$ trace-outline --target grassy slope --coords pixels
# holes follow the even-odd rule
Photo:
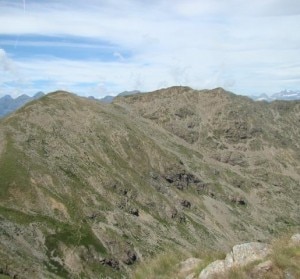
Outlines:
[[[154,112],[155,125],[149,117],[141,118],[130,97],[125,99],[128,104],[104,105],[63,93],[55,93],[30,104],[2,121],[0,129],[5,145],[1,153],[0,174],[0,209],[2,226],[1,243],[2,259],[6,258],[12,270],[16,270],[20,273],[56,274],[64,277],[71,274],[96,278],[99,273],[118,277],[129,269],[122,262],[127,250],[134,250],[140,260],[173,248],[190,251],[196,246],[209,248],[220,247],[226,248],[238,241],[256,238],[264,239],[290,226],[298,226],[297,216],[299,191],[296,171],[298,151],[294,138],[298,133],[296,128],[292,131],[286,130],[284,135],[288,135],[288,147],[280,146],[272,138],[271,130],[266,130],[263,136],[246,139],[247,148],[255,140],[260,140],[263,146],[276,145],[275,155],[270,156],[269,148],[263,153],[240,152],[247,155],[251,162],[250,166],[231,165],[216,158],[215,153],[224,158],[228,149],[237,152],[245,142],[233,143],[219,131],[209,130],[222,124],[208,124],[219,114],[217,110],[213,116],[207,115],[206,107],[199,106],[192,94],[187,99],[197,106],[192,109],[198,113],[198,119],[188,113],[189,119],[182,119],[183,123],[202,121],[198,131],[201,136],[208,130],[212,139],[201,137],[191,145],[184,139],[186,130],[171,110],[183,102],[178,102],[176,92],[170,92],[171,98],[166,100],[169,105],[168,115],[160,111],[161,107],[151,103],[152,95],[134,97],[138,108],[144,108],[143,116],[150,109],[157,109],[160,116],[170,118],[161,120]],[[204,182],[205,188],[199,192],[194,184],[181,191],[164,180],[165,174],[183,171],[194,174]],[[116,271],[99,263],[101,258],[116,258],[121,262],[121,271]],[[294,126],[289,107],[280,109],[285,117],[282,121],[282,130],[289,119]],[[244,197],[247,202],[246,206],[233,203],[229,200],[236,195]],[[192,208],[181,207],[181,200],[189,200]],[[229,103],[235,101],[234,96],[220,95]],[[139,209],[140,217],[129,214],[134,207]],[[272,174],[267,177],[259,171],[262,167]],[[261,111],[267,115],[272,113],[262,105]],[[214,98],[210,106],[214,107],[221,101]],[[243,99],[250,111],[253,103]],[[29,264],[38,268],[24,271]],[[170,218],[170,212],[177,212],[176,218]],[[165,102],[155,95],[154,102]],[[175,119],[179,126],[174,128],[171,124]],[[280,155],[281,163],[275,162],[275,157]],[[216,148],[211,146],[213,140],[218,143]],[[35,234],[39,236],[36,242],[31,236]],[[183,138],[178,138],[177,127]],[[279,110],[276,104],[272,110]],[[299,109],[295,106],[295,116]],[[273,125],[268,119],[267,125]]]

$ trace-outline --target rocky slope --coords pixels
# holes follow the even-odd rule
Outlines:
[[[225,249],[240,241],[265,240],[289,227],[299,227],[300,171],[299,167],[300,153],[299,140],[300,102],[275,102],[270,104],[255,102],[245,97],[238,97],[221,89],[198,91],[185,87],[175,87],[154,92],[116,98],[112,104],[103,104],[64,92],[50,94],[25,106],[0,122],[0,271],[23,278],[99,278],[99,274],[118,278],[122,275],[129,276],[134,266],[164,250],[176,248],[191,250],[197,247]]]

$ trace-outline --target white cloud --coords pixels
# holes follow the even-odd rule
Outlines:
[[[300,87],[300,82],[295,72],[300,69],[291,65],[300,64],[299,48],[300,44],[300,34],[298,30],[300,23],[300,2],[296,0],[254,0],[250,2],[235,0],[218,1],[190,0],[143,1],[131,0],[118,1],[91,0],[81,1],[53,1],[46,3],[35,1],[27,1],[25,13],[22,3],[0,2],[0,35],[12,35],[16,36],[25,34],[51,36],[85,37],[85,42],[80,43],[37,41],[19,41],[18,48],[44,46],[90,48],[97,47],[94,43],[89,44],[88,39],[104,41],[118,47],[112,47],[111,54],[116,60],[103,62],[100,58],[94,56],[94,61],[81,61],[75,58],[71,60],[54,58],[20,57],[14,58],[15,63],[29,85],[36,80],[48,80],[52,87],[68,83],[67,88],[80,91],[79,83],[95,83],[107,93],[136,89],[149,90],[176,84],[186,84],[197,88],[223,86],[240,93],[258,93],[262,91],[270,92],[279,90],[281,86],[288,86]],[[11,45],[13,41],[7,39],[0,41],[0,47]],[[13,80],[13,76],[5,76],[5,81]],[[125,56],[125,51],[131,52],[129,57]],[[90,91],[97,87],[91,86]],[[279,80],[285,80],[283,85]]]
[[[114,56],[118,58],[119,60],[124,61],[125,59],[123,55],[119,52],[114,52],[113,55]]]
[[[7,54],[4,50],[0,48],[0,71],[7,72],[15,72],[15,66],[14,66],[12,61],[8,58]]]
[[[207,1],[203,0],[198,1],[192,0],[184,0],[186,1],[175,0],[172,6],[175,11],[180,14],[187,16],[195,16],[199,15],[203,16],[212,15],[218,16],[222,15],[239,17],[240,16],[271,16],[294,15],[300,15],[300,2],[297,0],[252,0],[251,2],[236,0],[228,0],[224,1],[214,0]]]

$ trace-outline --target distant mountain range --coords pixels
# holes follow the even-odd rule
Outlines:
[[[39,98],[45,95],[43,92],[37,92],[33,97],[27,96],[29,95],[24,94],[16,98],[11,97],[10,95],[6,95],[0,98],[0,118],[5,116],[9,114],[18,109],[27,103],[31,101]],[[264,94],[266,93],[256,96],[250,96],[253,100],[258,101],[265,101],[270,102],[276,100],[300,100],[300,91],[284,90],[283,91],[270,95]],[[127,91],[122,92],[115,96],[108,95],[100,99],[91,96],[87,98],[104,103],[111,103],[116,97],[123,96],[128,96],[136,94],[141,93],[141,92],[137,90]]]
[[[113,96],[109,95],[104,97],[100,99],[101,102],[106,103],[111,103],[114,99],[115,98],[119,96],[127,96],[136,94],[141,93],[141,92],[137,90],[132,90],[134,91],[126,91],[122,92],[116,96]],[[92,96],[91,98],[93,98]]]
[[[32,97],[29,96],[25,94],[18,96],[20,97],[14,98],[10,95],[6,95],[2,97],[0,97],[0,118],[5,116],[13,112],[21,107],[27,103],[33,100],[39,99],[45,95],[43,92],[38,92]],[[91,99],[105,103],[111,103],[114,99],[115,98],[119,96],[126,96],[133,95],[141,92],[137,90],[132,90],[134,91],[126,91],[122,92],[115,96],[105,96],[104,98],[98,99],[92,96],[91,96],[87,98]]]
[[[268,102],[276,100],[300,100],[300,91],[284,90],[277,93],[275,93],[271,95],[263,94],[256,96],[249,96],[253,99],[257,101],[268,101]]]
[[[33,97],[27,96],[29,95],[24,94],[16,98],[11,97],[10,95],[6,95],[0,98],[0,117],[3,117],[11,113],[21,107],[25,104],[33,100],[35,100],[45,95],[43,92],[37,92]]]

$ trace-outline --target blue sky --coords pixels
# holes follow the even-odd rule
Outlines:
[[[196,89],[222,87],[240,94],[274,93],[284,89],[300,89],[300,0],[255,0],[251,1],[235,0],[143,0],[109,0],[61,1],[13,0],[0,0],[0,96],[7,94],[17,96],[24,93],[31,95],[39,91],[49,92],[59,89],[68,90],[84,96],[102,97],[109,94],[113,95],[126,90],[134,90],[149,91],[174,85],[187,85]]]

